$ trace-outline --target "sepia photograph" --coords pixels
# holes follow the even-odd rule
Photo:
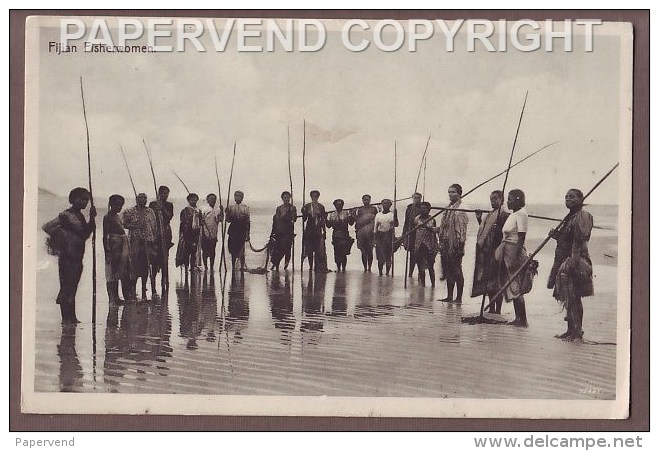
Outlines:
[[[350,19],[203,17],[30,16],[25,23],[25,109],[21,413],[88,414],[577,419],[623,419],[629,416],[630,368],[633,29],[630,23],[594,20]]]

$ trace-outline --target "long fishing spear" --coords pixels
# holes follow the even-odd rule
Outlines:
[[[236,142],[234,142],[231,168],[229,181],[227,193],[226,208],[225,221],[223,222],[222,233],[222,254],[225,255],[225,245],[226,233],[227,229],[226,226],[229,206],[230,196],[234,167],[236,151]],[[228,271],[226,261],[225,262],[225,275],[227,271]]]
[[[224,209],[222,203],[222,196],[221,187],[218,170],[217,159],[217,155],[215,155],[215,171],[216,179],[218,187],[218,198],[223,215],[224,215]],[[226,270],[226,263],[225,252],[224,247],[222,247],[220,264],[218,270],[221,271],[222,264],[224,264]],[[224,220],[223,222],[223,231],[224,229]]]
[[[95,209],[94,204],[92,185],[91,170],[90,139],[84,96],[83,81],[82,75],[80,78],[80,87],[82,103],[83,115],[85,124],[86,136],[87,159],[88,167],[88,181],[90,196],[90,203],[91,209]],[[96,226],[92,230],[92,323],[96,324]]]
[[[455,208],[450,210],[453,211],[471,213],[488,213],[490,210],[474,209],[469,209]],[[545,220],[550,221],[561,222],[563,219],[537,215],[532,214],[528,214],[529,218]],[[614,230],[609,227],[599,226],[593,225],[593,229],[608,230]],[[449,209],[444,207],[431,207],[431,210],[439,210],[444,211]]]
[[[201,246],[201,234],[200,232],[197,244],[196,259],[196,265],[201,267],[202,260],[201,253],[202,255]],[[191,192],[185,183],[182,179],[176,172],[172,170],[174,174],[181,183],[189,195]],[[205,222],[201,217],[200,219],[200,225],[203,225],[208,232],[208,227]]]
[[[123,148],[120,143],[119,145],[120,149],[129,177],[131,184],[135,197],[136,199],[137,197],[137,192],[132,176]]]
[[[499,291],[492,299],[496,299],[504,293],[505,291],[511,284],[521,273],[546,244],[547,244],[552,237],[552,235],[548,235],[541,243],[538,247],[517,270],[508,280]],[[616,163],[611,170],[608,171],[593,187],[582,199],[582,203],[612,174],[619,165],[619,163]],[[560,232],[563,227],[574,217],[574,214],[568,214],[555,229],[556,232]],[[490,307],[495,301],[491,301],[487,307]],[[470,319],[468,318],[463,318],[463,321]]]
[[[177,178],[183,186],[186,191],[188,194],[188,196],[191,192],[185,183],[179,175],[173,170],[172,171],[173,173]]]
[[[291,197],[291,204],[294,205],[293,196],[293,186],[291,166],[291,160],[290,137],[290,126],[287,126],[287,143],[288,165],[289,181]],[[293,223],[293,237],[291,255],[292,265],[292,269],[294,275],[295,272],[295,229]]]
[[[418,192],[418,186],[422,168],[426,160],[426,155],[428,150],[429,144],[431,138],[431,134],[429,134],[424,151],[422,157],[417,175],[414,191],[414,194]],[[410,252],[409,248],[411,243],[408,243],[406,251],[406,258],[404,276],[404,288],[407,288],[407,283],[409,268]],[[424,176],[424,193],[422,193],[422,198],[425,198],[425,174]],[[412,232],[408,231],[409,232],[403,235],[406,237]],[[404,215],[407,216],[407,210]],[[407,217],[404,218],[407,220]]]
[[[303,189],[303,209],[306,204],[306,122],[303,118],[303,148],[302,155]],[[300,268],[302,273],[303,269],[303,265],[305,256],[305,236],[306,232],[305,227],[305,220],[303,216],[302,223],[302,242],[301,261]]]
[[[156,213],[156,218],[158,223],[158,227],[160,231],[161,251],[162,255],[161,259],[162,271],[161,285],[163,289],[168,288],[169,281],[167,249],[168,243],[166,245],[164,238],[164,222],[161,210],[157,208]],[[156,178],[150,149],[143,138],[143,142],[149,162],[154,187],[155,201],[157,204],[159,197]],[[151,281],[155,284],[155,280]],[[155,279],[155,274],[153,276]]]
[[[506,173],[506,170],[504,170],[480,183],[473,188],[463,194],[461,198],[463,199],[469,194],[473,192],[487,183],[493,180]],[[510,166],[510,170],[538,153],[543,150],[557,143],[559,141],[556,141],[544,146],[523,158]],[[399,237],[397,241],[401,241],[415,231],[420,227],[426,223],[424,222],[414,227],[400,237]],[[434,215],[430,217],[427,221],[436,217],[444,211],[442,208],[440,211]]]
[[[391,273],[392,277],[394,276],[395,264],[395,256],[394,247],[396,222],[397,214],[396,208],[397,186],[397,143],[395,140],[394,145],[394,207],[394,217],[392,225],[391,250]]]
[[[508,165],[503,184],[502,191],[505,197],[505,191],[507,183],[517,141],[528,96],[528,92],[527,90],[524,100],[523,106],[520,115],[512,147],[509,158]],[[484,321],[484,310],[486,294],[484,289],[482,296],[479,318],[479,322]],[[496,229],[500,227],[499,223],[503,205],[501,205],[498,210],[495,224],[492,233],[498,233]],[[486,287],[489,275],[489,268],[491,261],[487,261],[485,264],[484,276]]]
[[[430,133],[424,150],[419,168],[415,185],[414,192],[415,194],[418,190],[418,186],[421,174],[422,169],[425,161],[428,148],[431,137]]]
[[[558,140],[545,145],[511,165],[510,168],[511,169],[522,163],[528,159],[532,157],[538,153],[558,143]],[[495,179],[506,173],[509,170],[507,169],[498,173],[484,181],[480,183],[468,191],[464,194],[463,194],[462,198],[486,184]]]
[[[422,201],[425,201],[426,183],[426,178],[427,162],[427,158],[428,157],[424,158],[423,171],[423,184]]]
[[[413,198],[413,196],[409,196],[407,197],[396,199],[392,199],[392,202],[409,200]],[[355,210],[360,208],[360,206],[357,206],[353,207],[344,207],[344,210]],[[370,206],[378,206],[382,205],[382,202],[379,202],[375,203],[371,203]],[[327,214],[335,212],[337,210],[329,210],[325,212]],[[298,215],[299,218],[302,215]]]

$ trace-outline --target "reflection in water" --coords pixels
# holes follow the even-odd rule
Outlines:
[[[186,349],[198,349],[197,338],[199,331],[199,316],[201,300],[201,274],[195,271],[191,271],[190,277],[185,279],[183,287],[177,286],[176,290],[179,312],[180,321],[179,326],[179,336],[183,338],[187,339]]]
[[[227,334],[233,333],[233,341],[236,342],[243,339],[242,332],[247,326],[247,321],[249,317],[249,306],[248,297],[245,288],[245,277],[243,272],[232,272],[231,279],[231,283],[228,290],[227,297],[228,305],[225,320],[225,330]]]
[[[217,297],[215,289],[215,282],[214,273],[212,270],[209,275],[204,273],[202,289],[201,293],[202,299],[201,305],[200,330],[200,334],[205,335],[205,340],[208,342],[215,342],[217,338],[215,329],[217,314]]]
[[[144,382],[150,379],[149,375],[167,376],[169,369],[164,364],[172,355],[172,349],[169,342],[171,331],[171,319],[167,305],[167,294],[164,293],[159,303],[128,303],[121,307],[113,303],[109,304],[105,335],[104,382],[110,387],[110,391],[117,392],[119,385],[130,379]],[[119,313],[121,309],[121,319],[119,323]]]
[[[324,300],[327,277],[324,273],[309,274],[306,287],[304,283],[304,278],[302,278],[302,308],[303,318],[301,324],[301,332],[323,330],[324,320],[319,314],[323,312],[324,308]]]
[[[59,386],[61,392],[79,392],[83,385],[82,379],[83,375],[82,368],[77,355],[75,344],[77,328],[75,324],[67,324],[62,325],[60,342],[57,348],[60,363]]]
[[[334,289],[332,299],[331,310],[328,314],[336,316],[346,316],[347,308],[346,278],[345,273],[337,273],[334,282]]]
[[[289,344],[291,339],[291,334],[295,327],[295,320],[293,316],[293,294],[288,272],[285,271],[283,285],[281,276],[278,272],[274,272],[269,278],[269,291],[270,307],[274,325],[275,328],[281,330],[281,335],[280,339],[282,343]]]

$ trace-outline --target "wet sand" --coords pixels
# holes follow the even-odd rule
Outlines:
[[[466,281],[464,304],[458,305],[436,301],[447,296],[443,281],[435,288],[421,287],[412,278],[404,289],[405,252],[396,252],[395,278],[363,273],[357,248],[349,257],[347,273],[319,275],[299,271],[299,235],[297,241],[296,271],[227,276],[225,282],[218,272],[197,274],[187,280],[173,264],[173,250],[170,256],[170,288],[167,296],[141,304],[109,305],[102,268],[102,248],[97,249],[99,263],[97,325],[91,325],[91,253],[88,249],[77,298],[78,326],[62,327],[55,298],[58,289],[57,260],[40,247],[37,260],[35,387],[36,392],[151,393],[431,397],[442,398],[615,399],[616,349],[616,343],[617,237],[615,230],[594,230],[589,246],[594,265],[596,296],[584,299],[585,343],[565,342],[552,338],[565,330],[564,313],[545,286],[555,244],[549,243],[537,257],[541,264],[532,291],[527,297],[528,330],[500,324],[462,324],[461,317],[479,314],[481,298],[469,298],[473,271],[475,226],[471,223],[463,265]],[[269,235],[270,213],[253,217],[252,235],[254,247],[261,247]],[[64,198],[40,202],[39,225],[67,207]],[[527,249],[533,251],[548,229],[544,222],[529,233]],[[606,208],[597,213],[598,224],[615,225],[617,208]],[[265,255],[247,251],[247,264],[252,269],[263,265]],[[504,304],[503,314],[508,320],[514,317],[511,304]],[[547,215],[560,216],[563,206],[549,208]],[[331,240],[328,236],[328,260],[332,266]]]
[[[168,296],[156,301],[118,306],[109,304],[103,285],[99,284],[98,321],[95,327],[90,324],[89,278],[83,276],[78,297],[78,315],[83,323],[77,326],[60,327],[58,310],[52,299],[57,286],[56,261],[39,271],[39,294],[37,303],[35,390],[43,392],[70,391],[81,392],[297,395],[581,399],[614,399],[616,346],[563,342],[552,337],[565,329],[564,314],[544,285],[552,257],[542,254],[540,276],[527,300],[530,328],[524,329],[506,325],[464,324],[460,318],[479,313],[480,298],[466,298],[462,306],[436,301],[446,295],[443,282],[437,288],[421,287],[413,280],[405,290],[402,275],[390,278],[353,270],[343,274],[314,275],[308,272],[228,275],[223,291],[221,274],[195,274],[186,281],[177,268],[170,268],[172,282]],[[615,342],[615,265],[596,265],[596,297],[585,299],[584,337],[594,342]],[[503,305],[504,316],[512,318],[512,305]],[[405,257],[399,251],[397,261]]]

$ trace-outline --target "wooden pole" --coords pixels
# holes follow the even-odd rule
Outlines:
[[[227,197],[225,211],[225,216],[222,229],[222,254],[225,255],[225,245],[227,228],[226,226],[228,214],[228,209],[230,200],[230,196],[233,174],[235,159],[237,142],[234,142],[232,160],[230,175],[227,193]],[[225,261],[225,274],[228,270],[227,265]]]
[[[538,247],[527,259],[509,279],[493,298],[496,299],[503,294],[510,285],[521,273],[546,244],[551,240],[551,235],[545,238]],[[593,187],[582,199],[582,203],[610,176],[619,165],[619,163],[616,163],[611,170],[608,171]],[[575,216],[572,214],[568,214],[555,229],[556,231],[560,231],[567,222]],[[487,307],[488,307],[494,303],[492,300]]]
[[[418,190],[418,188],[419,180],[421,175],[421,171],[423,167],[428,149],[429,143],[431,138],[431,134],[430,134],[427,140],[427,142],[424,150],[419,168],[415,185],[414,192],[415,194]]]
[[[136,199],[137,197],[137,192],[132,176],[126,157],[123,149],[120,143],[119,145],[120,149],[129,177],[131,184],[135,197]]]
[[[187,193],[190,194],[191,192],[180,176],[174,171],[172,170],[173,173],[177,178],[183,186]]]
[[[90,204],[91,208],[95,208],[94,203],[92,184],[91,169],[90,141],[88,123],[86,113],[86,109],[84,97],[83,80],[82,75],[80,78],[80,87],[82,103],[83,115],[85,124],[86,136],[87,159],[88,171],[88,184],[90,195]],[[96,293],[97,289],[96,272],[97,267],[96,258],[96,226],[92,230],[92,323],[96,324]]]
[[[306,122],[303,118],[303,150],[302,154],[303,190],[303,209],[306,204]],[[303,271],[303,265],[305,257],[305,236],[306,232],[305,227],[305,220],[303,216],[302,223],[302,245],[300,270]]]
[[[395,236],[395,232],[396,226],[395,221],[397,217],[396,203],[397,191],[397,143],[395,140],[394,145],[394,200],[394,215],[393,230],[391,242],[391,260],[392,258],[391,267],[391,274],[394,278],[395,270],[395,255],[394,248]]]
[[[155,213],[160,233],[161,251],[162,255],[161,259],[162,271],[161,285],[163,290],[169,287],[168,268],[167,245],[164,240],[164,221],[162,216],[162,212],[158,209]],[[154,168],[152,159],[151,152],[145,140],[143,138],[143,143],[148,157],[154,188],[155,200],[156,204],[159,200],[159,196]],[[152,276],[152,283],[155,283],[155,273]]]
[[[427,158],[424,158],[423,178],[423,186],[422,197],[422,201],[425,201],[426,183],[426,176],[427,162]]]
[[[217,155],[215,155],[214,164],[215,162],[215,170],[216,178],[218,189],[218,200],[220,204],[220,208],[224,216],[224,208],[222,204],[222,197],[221,187],[218,169],[217,160]],[[221,271],[222,265],[223,263],[226,270],[226,265],[225,250],[223,245],[221,251],[221,257],[218,272]],[[223,218],[223,223],[222,227],[224,231],[224,225],[225,221]]]
[[[291,197],[291,205],[294,205],[293,190],[293,186],[291,164],[291,160],[290,137],[290,126],[287,126],[287,145],[288,167],[289,181]],[[295,269],[295,226],[294,228],[295,223],[293,223],[293,236],[291,254],[292,270],[294,275]]]
[[[527,90],[520,115],[514,139],[504,180],[502,189],[503,197],[502,202],[505,200],[505,191],[513,158],[517,140],[523,117],[528,96],[528,92]],[[489,273],[489,263],[491,263],[490,258],[485,263],[484,271],[485,285],[487,288]],[[491,233],[497,233],[495,229],[500,227],[499,222],[503,205],[501,205],[497,211],[497,216],[493,232]],[[480,319],[484,318],[484,312],[486,293],[486,289],[482,295],[480,314]],[[492,248],[489,252],[493,252]]]
[[[559,142],[558,140],[544,146],[540,148],[511,165],[510,168],[511,169],[522,163],[533,156]],[[463,199],[467,195],[474,191],[493,180],[506,173],[509,170],[507,169],[498,173],[484,181],[480,183],[462,195]]]

